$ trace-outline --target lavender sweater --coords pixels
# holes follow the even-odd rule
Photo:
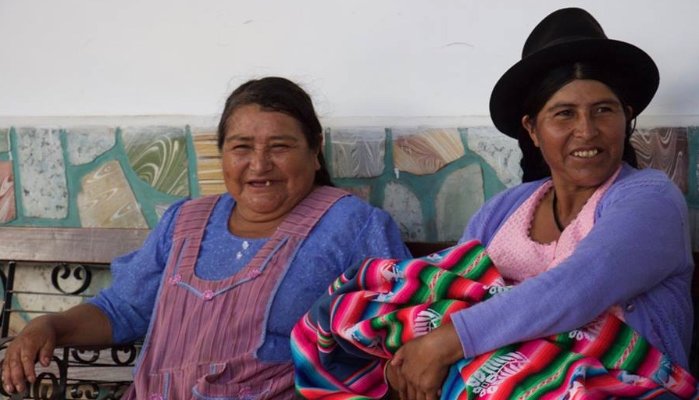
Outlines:
[[[289,361],[291,356],[289,340],[292,327],[326,289],[331,282],[347,268],[370,256],[408,258],[410,254],[402,241],[397,226],[388,214],[352,196],[346,196],[337,201],[322,218],[301,245],[278,289],[271,306],[265,339],[258,355],[262,361]],[[112,285],[90,301],[106,314],[111,322],[113,339],[116,344],[143,338],[148,328],[172,243],[172,236],[178,213],[183,201],[179,201],[170,207],[139,250],[116,259],[111,263]],[[206,228],[195,270],[198,277],[210,280],[223,279],[242,269],[267,239],[241,239],[228,231],[228,218],[235,204],[231,196],[225,193],[217,203]]]
[[[693,267],[686,203],[681,193],[663,172],[649,169],[638,170],[624,165],[617,179],[600,200],[595,213],[595,224],[570,257],[554,268],[524,281],[511,290],[451,316],[466,357],[478,355],[509,344],[571,330],[586,324],[613,305],[622,305],[626,322],[658,348],[682,366],[687,366],[693,320],[690,289]],[[544,181],[536,181],[514,187],[489,200],[470,221],[461,240],[478,239],[487,247],[501,225]]]

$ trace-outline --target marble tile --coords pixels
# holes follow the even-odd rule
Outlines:
[[[70,163],[74,165],[79,165],[88,163],[93,161],[100,155],[114,147],[115,143],[115,129],[110,127],[100,126],[84,126],[82,127],[74,127],[66,129],[67,149]]]
[[[18,183],[21,188],[24,216],[52,219],[62,219],[67,217],[68,207],[68,193],[64,159],[60,137],[60,131],[56,129],[30,128],[18,128],[17,133],[17,150],[19,161],[19,174]]]
[[[507,187],[511,187],[521,183],[522,173],[520,166],[520,161],[522,157],[517,141],[501,133],[495,127],[469,127],[467,130],[467,145],[470,150],[480,156],[489,166],[493,168],[500,181]]]
[[[13,167],[11,161],[0,161],[0,223],[8,222],[16,218],[16,210],[14,188]]]
[[[333,177],[344,178],[367,178],[379,176],[384,172],[384,164],[386,136],[384,128],[352,128],[350,129],[331,129],[329,134],[331,145],[331,159],[332,167],[330,171]]]
[[[398,225],[401,231],[402,239],[406,241],[426,241],[426,235],[420,201],[416,195],[407,187],[399,183],[390,182],[385,186],[384,202],[382,208],[392,216]]]
[[[10,146],[9,145],[9,129],[0,129],[0,152],[5,152],[9,151]]]
[[[185,130],[177,127],[161,126],[153,126],[154,127],[125,128],[122,133],[125,149],[131,166],[140,179],[147,183],[157,190],[175,196],[189,196],[187,144]]]
[[[418,129],[398,128],[392,130],[393,140],[393,153],[395,168],[418,175],[426,175],[434,173],[449,163],[463,156],[465,152],[458,129]]]
[[[447,176],[438,193],[435,201],[438,241],[455,241],[460,238],[470,218],[484,203],[483,176],[481,167],[478,163],[474,163],[451,173]]]
[[[94,171],[83,177],[81,184],[82,189],[77,195],[78,210],[82,227],[143,228],[149,228],[129,184],[124,175],[118,161],[111,161],[104,164]]]
[[[154,208],[156,214],[158,218],[159,221],[170,206],[172,204],[170,203],[163,203],[161,204],[156,204]]]
[[[360,186],[355,186],[341,187],[341,189],[345,190],[353,195],[362,199],[365,201],[369,202],[369,198],[371,194],[371,187],[367,185],[358,185]]]
[[[655,128],[648,130],[640,130],[634,133],[631,138],[631,142],[636,151],[638,164],[640,168],[644,168],[648,167],[658,169],[665,172],[682,191],[687,194],[688,188],[689,149],[688,142],[688,133],[687,128]]]
[[[52,284],[52,273],[53,269],[46,265],[38,264],[31,264],[16,269],[15,282],[15,291],[22,292],[59,293]],[[53,312],[62,311],[84,302],[80,297],[56,296],[17,293],[13,299],[21,308],[34,310],[42,312]],[[93,268],[90,287],[83,293],[87,295],[94,295],[102,288],[106,287],[111,278],[108,268]],[[61,273],[57,278],[58,285],[66,291],[74,291],[80,288],[84,283],[84,273],[77,278],[73,273],[64,278]],[[11,318],[10,327],[10,332],[18,333],[28,322],[26,315],[13,314],[15,318]],[[75,271],[76,266],[71,264],[71,271]]]

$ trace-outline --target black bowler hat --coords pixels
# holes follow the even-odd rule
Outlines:
[[[521,60],[510,68],[495,85],[490,97],[490,113],[495,126],[502,132],[512,137],[517,138],[522,129],[521,120],[524,114],[523,103],[528,94],[531,85],[548,71],[562,65],[578,62],[585,62],[617,72],[612,74],[614,82],[605,82],[616,88],[633,110],[633,117],[637,116],[648,104],[656,92],[659,82],[659,75],[657,67],[651,57],[641,49],[628,43],[607,38],[601,26],[587,11],[577,8],[566,8],[555,11],[542,20],[534,29],[525,42]]]

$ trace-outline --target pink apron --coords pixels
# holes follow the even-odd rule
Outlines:
[[[217,281],[202,280],[196,277],[194,270],[205,227],[219,196],[205,197],[185,203],[182,207],[175,228],[172,246],[152,321],[135,374],[134,382],[124,398],[157,400],[164,399],[291,399],[294,395],[293,366],[291,362],[279,363],[265,362],[258,359],[256,355],[264,340],[269,310],[276,291],[300,245],[325,212],[347,192],[332,187],[321,187],[315,190],[292,211],[248,264],[233,276]]]

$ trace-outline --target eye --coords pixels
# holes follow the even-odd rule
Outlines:
[[[289,143],[281,142],[279,143],[275,143],[270,146],[271,151],[276,152],[282,152],[287,150],[291,148],[291,146]]]
[[[606,113],[610,113],[614,111],[612,107],[608,106],[598,106],[595,111],[599,114]]]
[[[227,150],[237,153],[241,153],[246,152],[252,150],[252,146],[242,143],[232,143],[228,146]]]
[[[573,116],[573,110],[569,109],[561,109],[554,114],[555,117],[564,118],[570,117]]]

